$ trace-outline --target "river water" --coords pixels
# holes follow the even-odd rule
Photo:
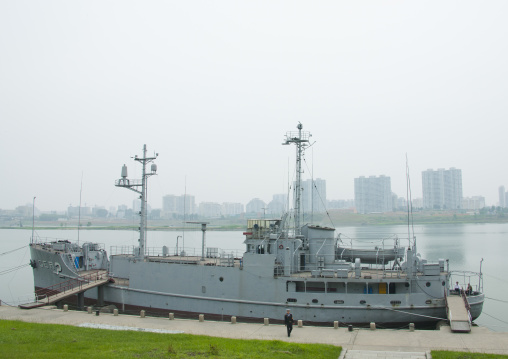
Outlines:
[[[487,327],[494,331],[508,331],[508,224],[457,224],[455,225],[419,225],[414,227],[414,235],[417,241],[417,248],[422,257],[432,262],[442,258],[450,260],[450,270],[466,270],[476,272],[480,272],[480,262],[483,257],[482,270],[484,277],[483,285],[486,298],[482,315],[475,321],[478,325]],[[0,229],[0,299],[3,303],[16,304],[33,294],[33,282],[31,266],[15,268],[27,264],[30,259],[28,245],[33,231],[22,229]],[[179,231],[148,231],[147,247],[161,248],[166,245],[171,252],[176,251],[177,241],[179,252],[183,249],[188,253],[201,253],[202,232],[198,230],[187,230],[183,233]],[[406,226],[370,226],[366,227],[342,227],[336,230],[336,234],[340,233],[343,241],[346,245],[349,238],[358,238],[369,244],[373,239],[399,237],[402,245],[407,246],[408,230]],[[137,246],[138,233],[134,231],[96,230],[80,230],[79,235],[79,242],[102,242],[109,253],[112,246]],[[242,231],[206,231],[206,247],[216,247],[241,254],[244,249]],[[72,241],[78,241],[78,234],[76,230],[35,230],[35,237],[42,239],[68,239]],[[461,282],[467,282],[468,278],[463,278]],[[472,285],[478,285],[477,281]]]

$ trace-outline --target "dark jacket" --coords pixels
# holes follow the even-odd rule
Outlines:
[[[294,321],[293,318],[292,314],[290,313],[284,316],[285,325],[292,325]]]

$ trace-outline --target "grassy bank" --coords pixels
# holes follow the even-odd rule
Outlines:
[[[126,331],[118,331],[83,328],[61,325],[39,324],[16,321],[0,321],[0,358],[153,358],[272,358],[338,358],[342,348],[330,345],[289,343],[281,341],[241,340],[229,339],[183,334],[166,334]]]
[[[18,321],[0,320],[0,358],[60,358],[64,357],[81,358],[172,358],[294,358],[338,358],[342,348],[333,345],[289,343],[276,340],[272,341],[256,340],[241,340],[182,334],[165,334],[129,331],[116,331],[100,329],[81,328],[72,326],[30,323]],[[442,351],[431,351],[432,359],[487,359],[500,358],[508,359],[508,355]]]
[[[431,351],[431,355],[433,359],[499,359],[508,358],[507,355],[492,354],[476,353],[455,352],[447,351]]]

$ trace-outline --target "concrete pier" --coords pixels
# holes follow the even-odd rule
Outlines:
[[[387,352],[427,352],[431,350],[448,350],[470,352],[476,352],[508,355],[508,333],[492,332],[486,328],[478,327],[473,327],[470,333],[452,333],[449,326],[442,326],[440,330],[419,330],[411,331],[407,329],[400,330],[384,329],[375,330],[354,328],[350,333],[347,328],[321,327],[306,326],[293,332],[291,337],[287,337],[286,329],[283,325],[275,324],[265,326],[263,320],[256,324],[238,323],[232,326],[229,321],[220,322],[208,321],[200,322],[197,318],[193,320],[176,319],[171,321],[164,317],[147,317],[143,319],[134,315],[117,315],[103,313],[99,316],[91,316],[85,311],[71,311],[65,312],[54,307],[45,307],[28,310],[2,305],[0,309],[0,320],[17,320],[36,323],[59,324],[78,326],[85,323],[100,324],[151,329],[162,329],[180,331],[189,334],[242,339],[277,340],[304,343],[320,343],[341,346],[349,352],[345,359],[354,358],[355,351]]]

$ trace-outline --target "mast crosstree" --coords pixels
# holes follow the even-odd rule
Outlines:
[[[134,160],[142,164],[142,180],[131,180],[127,178],[127,166],[124,164],[122,168],[121,179],[115,181],[115,186],[129,189],[139,194],[140,194],[141,205],[140,216],[140,224],[139,233],[140,235],[138,240],[139,244],[138,250],[136,256],[140,258],[144,258],[146,245],[146,231],[147,209],[147,181],[149,176],[156,175],[157,167],[156,163],[152,163],[149,173],[146,172],[146,166],[157,158],[158,154],[153,157],[147,157],[146,143],[143,147],[143,157],[134,156]]]

